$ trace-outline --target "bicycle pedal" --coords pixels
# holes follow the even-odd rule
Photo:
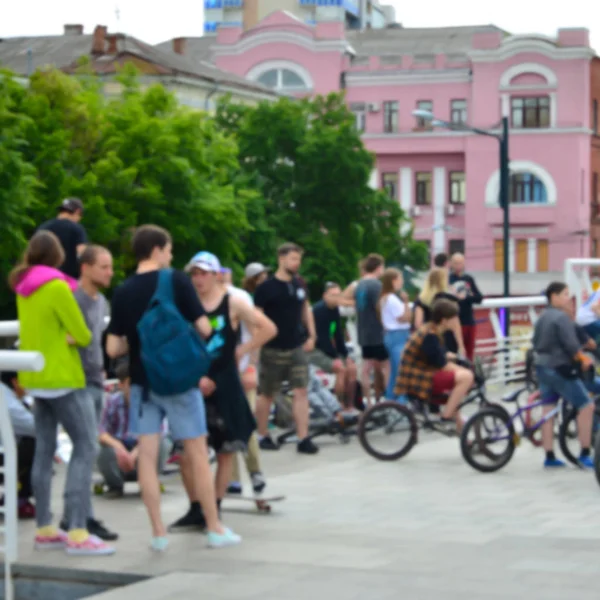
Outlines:
[[[513,436],[513,442],[515,446],[519,446],[521,442],[521,437],[518,433],[514,433]]]

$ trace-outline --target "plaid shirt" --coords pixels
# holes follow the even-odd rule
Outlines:
[[[129,408],[121,391],[109,395],[106,401],[101,420],[100,429],[100,433],[106,433],[117,439],[122,440],[133,437],[128,433],[129,425]]]
[[[411,335],[404,349],[394,391],[395,395],[406,395],[420,400],[426,402],[430,400],[433,382],[433,376],[440,368],[430,365],[421,349],[424,339],[427,334],[432,333],[431,328],[431,324],[425,324]]]

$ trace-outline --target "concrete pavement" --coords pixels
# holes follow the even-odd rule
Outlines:
[[[433,600],[443,595],[445,600],[519,598],[596,600],[600,566],[596,560],[600,543],[600,491],[592,473],[568,468],[559,472],[542,471],[542,452],[524,443],[517,449],[514,459],[502,472],[486,475],[475,472],[461,460],[457,440],[421,433],[421,441],[406,458],[394,463],[380,463],[367,456],[354,438],[348,447],[326,439],[317,457],[297,456],[292,446],[263,456],[270,492],[287,494],[287,500],[275,505],[272,515],[258,515],[253,507],[235,503],[241,511],[224,513],[225,522],[245,538],[242,546],[219,550],[206,549],[202,535],[186,534],[171,535],[171,548],[162,556],[148,551],[149,529],[146,514],[139,498],[133,495],[121,500],[95,499],[96,515],[121,533],[116,556],[103,558],[66,557],[62,552],[33,553],[32,548],[33,524],[20,525],[20,561],[28,564],[128,572],[155,578],[94,597],[101,600],[195,598],[203,594],[216,600],[257,600],[264,597],[280,600],[318,600],[338,596],[347,600],[407,598],[418,600]],[[175,520],[187,507],[181,485],[175,477],[162,499],[165,521]],[[61,513],[61,473],[54,486],[56,514]]]

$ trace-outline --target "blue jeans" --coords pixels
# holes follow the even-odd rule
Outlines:
[[[394,389],[399,368],[402,354],[410,335],[410,328],[399,329],[387,331],[384,336],[384,344],[389,355],[390,365],[390,376],[386,391],[386,398],[392,400],[397,399],[394,393]]]
[[[579,410],[590,404],[591,400],[587,389],[582,380],[578,378],[574,379],[568,379],[559,374],[556,370],[548,367],[540,366],[536,366],[536,372],[541,398],[545,400],[552,398],[561,397],[575,408]]]
[[[582,327],[585,332],[595,341],[600,337],[600,319]]]
[[[191,439],[207,435],[207,425],[204,401],[199,389],[195,388],[184,393],[171,396],[160,396],[150,391],[145,402],[142,386],[133,384],[130,391],[129,422],[129,433],[136,435],[146,435],[159,434],[162,429],[162,422],[166,417],[173,439],[177,441]]]

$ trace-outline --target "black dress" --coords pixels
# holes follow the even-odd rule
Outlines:
[[[235,352],[238,341],[238,331],[233,329],[230,318],[229,297],[227,293],[218,307],[207,315],[213,329],[213,333],[208,343],[214,358],[207,376],[215,382],[216,390],[209,396],[205,397],[205,401],[209,436],[209,445],[218,453],[246,452],[249,439],[256,428],[256,423],[240,380]]]
[[[443,335],[444,343],[447,351],[449,352],[458,353],[458,343],[452,331],[445,331]],[[417,299],[414,304],[415,309],[418,306],[423,310],[423,325],[431,320],[431,306],[422,303],[420,299]],[[458,301],[456,297],[450,294],[444,292],[440,292],[433,297],[432,305],[436,300],[443,299],[450,300],[458,304]],[[415,312],[413,309],[413,320]],[[413,323],[413,331],[414,329],[414,321]]]

